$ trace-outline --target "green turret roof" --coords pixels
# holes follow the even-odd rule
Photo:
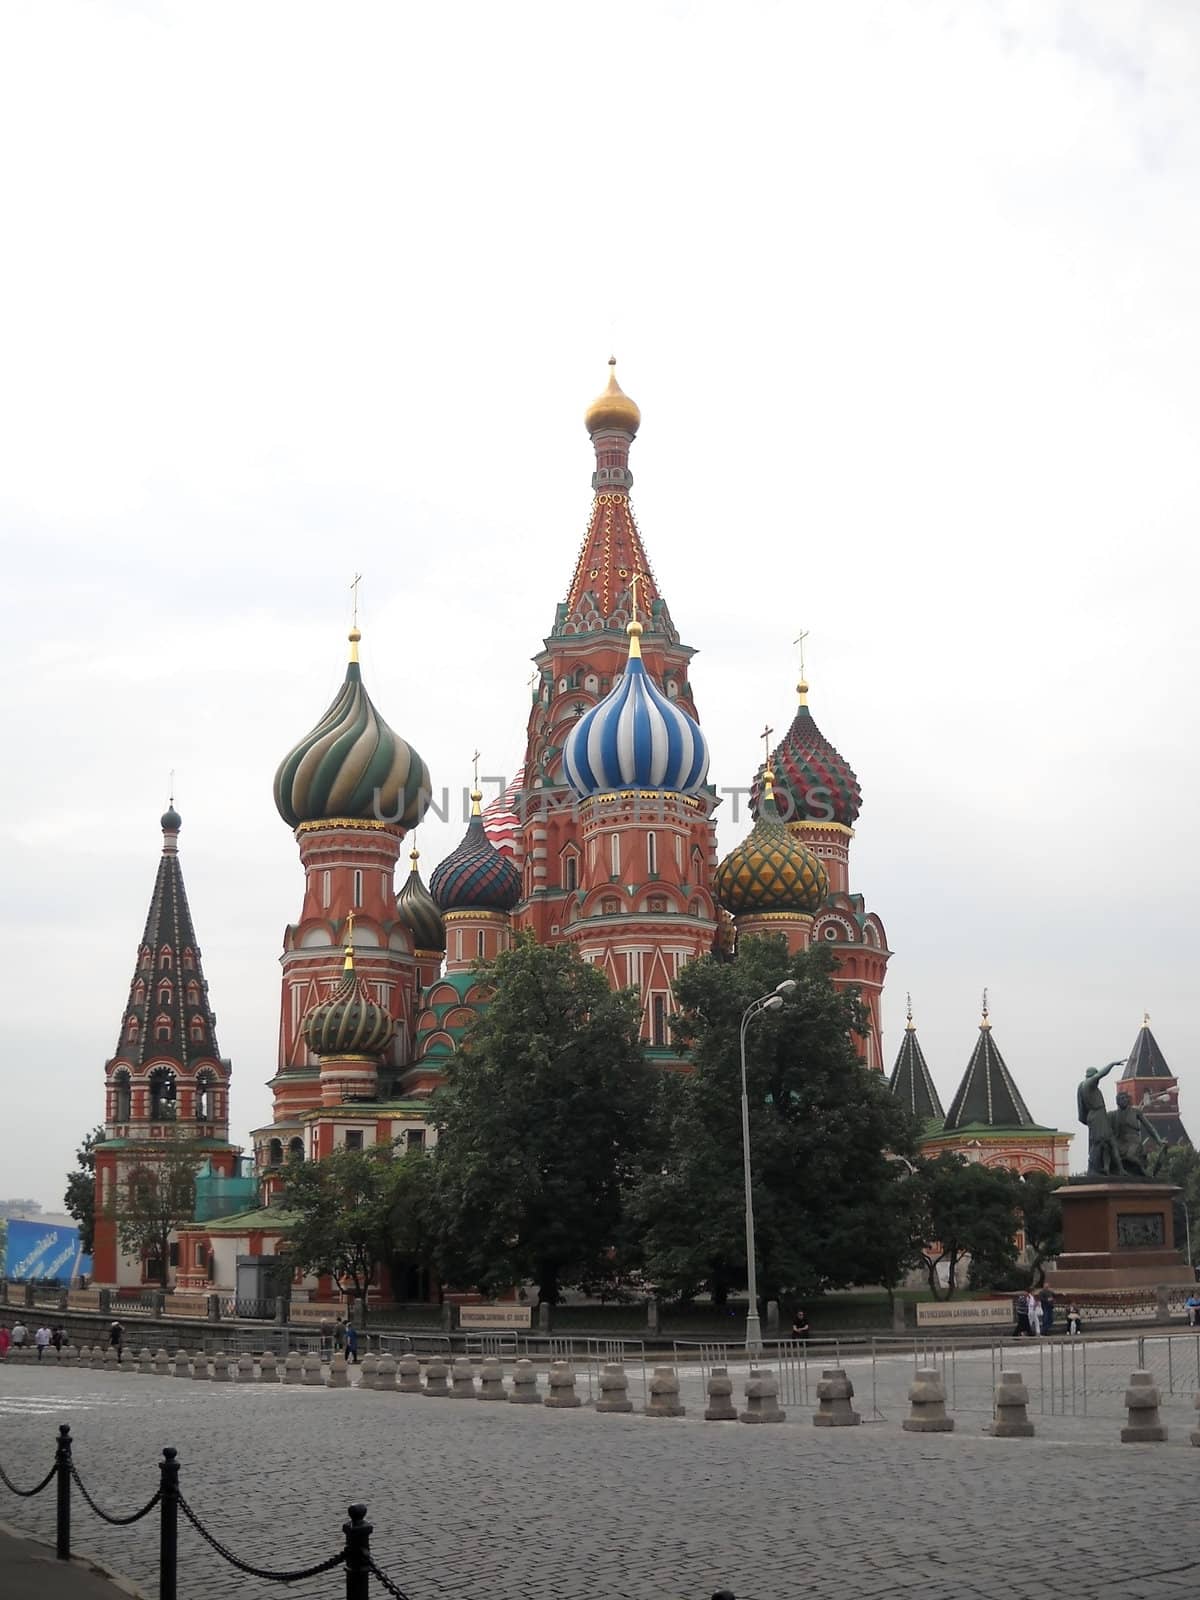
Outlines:
[[[996,1044],[985,1006],[977,1040],[963,1077],[945,1119],[945,1131],[958,1131],[972,1124],[990,1127],[1021,1128],[1037,1126],[1022,1097]]]
[[[939,1126],[944,1122],[945,1114],[918,1040],[910,1005],[904,1037],[889,1082],[889,1088],[911,1114],[928,1129],[933,1125]]]

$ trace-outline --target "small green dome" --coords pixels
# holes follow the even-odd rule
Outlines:
[[[446,936],[442,914],[422,880],[418,869],[419,851],[414,848],[410,853],[411,870],[408,878],[397,896],[397,916],[408,929],[413,939],[414,949],[420,951],[445,952]]]
[[[312,1007],[302,1020],[302,1030],[308,1047],[319,1057],[346,1055],[382,1056],[390,1044],[395,1030],[394,1020],[370,995],[365,984],[355,971],[352,946],[347,946],[343,981],[328,999]]]

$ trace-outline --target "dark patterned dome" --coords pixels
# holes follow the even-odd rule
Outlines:
[[[350,1055],[381,1056],[392,1040],[395,1027],[394,1020],[371,996],[364,982],[355,971],[352,945],[347,945],[343,981],[328,999],[312,1007],[303,1019],[302,1030],[309,1048],[319,1057]]]
[[[824,866],[781,821],[775,802],[770,768],[765,770],[759,819],[747,838],[724,858],[716,874],[717,895],[721,905],[736,916],[757,912],[773,912],[812,915],[828,895],[828,880]]]
[[[444,952],[446,945],[445,929],[441,913],[421,878],[418,869],[419,852],[414,848],[410,853],[411,871],[397,898],[397,915],[412,935],[415,951]]]
[[[499,853],[486,836],[480,811],[481,796],[477,790],[472,793],[473,812],[467,831],[459,845],[435,869],[430,878],[430,894],[442,912],[471,910],[509,912],[521,897],[521,876],[511,860]]]
[[[281,816],[292,828],[306,822],[342,819],[378,820],[409,829],[421,820],[430,802],[431,779],[421,756],[387,724],[374,706],[363,685],[357,656],[358,628],[350,632],[351,655],[342,689],[317,725],[288,753],[274,777],[274,799]]]
[[[859,815],[862,799],[861,788],[851,767],[818,728],[807,704],[808,685],[802,680],[797,686],[801,702],[787,734],[770,759],[776,776],[775,798],[779,813],[785,822],[836,822],[851,828]],[[760,786],[757,781],[752,790],[752,814],[759,815]]]

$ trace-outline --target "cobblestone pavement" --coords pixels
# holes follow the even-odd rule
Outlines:
[[[923,1600],[1001,1599],[1036,1584],[1063,1600],[1181,1600],[1200,1589],[1191,1507],[1200,1478],[1200,1460],[1177,1417],[1167,1446],[1120,1446],[1113,1419],[1042,1418],[1034,1441],[993,1440],[980,1432],[987,1418],[961,1415],[954,1436],[905,1435],[895,1419],[846,1430],[815,1430],[801,1417],[780,1428],[648,1419],[368,1392],[207,1383],[85,1371],[0,1368],[0,1460],[10,1475],[34,1482],[49,1464],[58,1422],[70,1421],[79,1473],[105,1509],[129,1512],[154,1492],[160,1448],[173,1443],[180,1451],[183,1491],[199,1515],[235,1552],[262,1565],[306,1566],[337,1550],[347,1502],[361,1498],[369,1505],[375,1558],[414,1600],[703,1600],[725,1585],[741,1600],[774,1600],[801,1595],[844,1600],[919,1594]],[[180,1600],[286,1592],[313,1600],[342,1593],[340,1573],[283,1590],[233,1573],[181,1522]],[[76,1498],[74,1543],[154,1592],[157,1529],[154,1515],[131,1529],[111,1529],[91,1516]],[[0,1491],[0,1518],[46,1538],[53,1530],[53,1495],[26,1502]]]

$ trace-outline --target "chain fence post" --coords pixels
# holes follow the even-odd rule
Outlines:
[[[345,1539],[346,1600],[369,1600],[371,1563],[369,1543],[373,1527],[366,1520],[367,1506],[361,1503],[348,1506],[349,1520],[342,1525]]]
[[[70,1560],[72,1443],[69,1425],[63,1423],[59,1428],[59,1433],[55,1454],[57,1485],[56,1549],[57,1559],[64,1561]]]
[[[161,1484],[160,1517],[160,1569],[159,1592],[160,1600],[176,1600],[177,1588],[177,1539],[180,1465],[177,1459],[177,1449],[165,1446],[160,1466]]]

